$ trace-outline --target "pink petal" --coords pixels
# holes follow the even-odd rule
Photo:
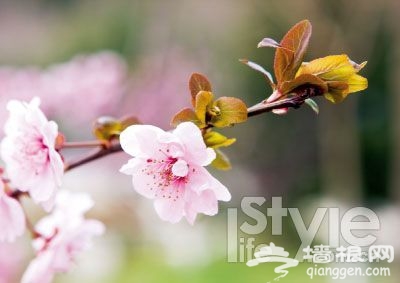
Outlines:
[[[216,199],[224,201],[228,201],[231,199],[231,195],[226,187],[209,173],[205,168],[201,167],[196,167],[193,173],[193,169],[189,177],[189,182],[187,186],[193,191],[199,194],[204,190],[211,190],[215,193]]]
[[[186,198],[185,213],[188,221],[192,226],[198,213],[202,213],[211,216],[217,214],[218,210],[218,201],[213,191],[211,190],[206,190],[199,193],[192,192],[188,191]]]
[[[185,157],[188,162],[192,164],[193,163],[197,165],[206,166],[210,164],[214,160],[216,156],[215,151],[211,149],[207,149],[205,144],[200,130],[194,123],[188,122],[180,123],[173,132],[182,142],[186,148]]]
[[[10,197],[4,195],[0,197],[0,242],[5,240],[10,242],[15,240],[16,237],[20,236],[24,233],[25,229],[25,216],[22,207],[18,201]]]
[[[180,221],[184,215],[184,201],[182,200],[174,201],[166,199],[158,199],[154,201],[154,206],[157,213],[162,220],[168,221],[172,223],[176,223]]]
[[[159,180],[154,180],[153,175],[147,175],[144,171],[148,165],[146,162],[139,159],[132,159],[120,169],[127,173],[132,175],[132,183],[135,190],[140,194],[147,198],[154,199],[157,192],[156,187],[154,183]]]
[[[127,175],[131,175],[135,173],[142,167],[143,163],[144,163],[142,159],[136,158],[132,158],[125,164],[120,168],[120,172],[125,174]]]
[[[120,136],[120,140],[121,146],[124,151],[132,156],[137,157],[143,157],[141,158],[151,157],[158,153],[158,150],[162,147],[158,139],[165,133],[163,130],[157,127],[149,125],[132,125],[123,131]]]
[[[54,192],[57,188],[57,185],[54,180],[53,173],[51,168],[46,168],[44,172],[37,176],[31,181],[35,181],[35,182],[30,189],[30,194],[33,200],[38,203],[46,201],[50,199]]]
[[[53,257],[53,252],[45,252],[39,254],[36,258],[31,261],[29,265],[22,278],[21,283],[48,283],[52,282],[54,275],[55,271],[50,268]]]

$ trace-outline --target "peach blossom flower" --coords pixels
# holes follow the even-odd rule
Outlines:
[[[60,155],[55,149],[55,141],[58,134],[58,125],[53,121],[48,121],[45,116],[39,108],[40,100],[35,98],[29,103],[13,100],[8,103],[7,107],[10,113],[9,117],[5,125],[5,137],[1,143],[1,154],[2,158],[6,164],[7,173],[13,185],[22,191],[28,192],[34,201],[40,204],[48,211],[52,208],[56,192],[61,184],[61,179],[64,173],[64,167],[62,159]]]
[[[100,235],[104,232],[104,226],[100,221],[89,219],[85,219],[84,215],[94,204],[91,198],[86,193],[78,193],[72,194],[67,191],[60,191],[57,195],[54,211],[49,215],[41,219],[34,229],[41,235],[33,241],[33,245],[37,253],[36,258],[32,260],[22,278],[22,283],[48,283],[52,281],[55,273],[70,271],[75,259],[78,254],[90,248],[92,237]]]
[[[20,236],[24,233],[25,229],[25,216],[21,204],[15,199],[7,195],[4,189],[4,185],[2,181],[0,181],[0,238],[0,242],[6,241],[10,242],[14,241],[16,237]]]
[[[206,147],[201,133],[197,126],[190,122],[180,123],[176,129],[171,132],[166,132],[157,127],[149,125],[134,125],[129,127],[121,133],[120,140],[123,151],[134,157],[122,167],[120,171],[133,177],[133,185],[135,190],[142,195],[150,199],[154,199],[155,209],[161,219],[174,223],[178,222],[185,216],[189,223],[193,224],[198,213],[209,215],[215,215],[218,211],[218,200],[229,201],[231,196],[227,188],[211,175],[204,167],[210,164],[216,155],[214,150]]]

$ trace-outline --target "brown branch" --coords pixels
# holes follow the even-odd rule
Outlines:
[[[92,141],[73,142],[65,142],[61,145],[61,149],[76,148],[96,147],[102,147],[107,146],[107,141],[98,140],[94,140]]]
[[[263,113],[270,112],[273,110],[283,108],[289,107],[294,108],[298,108],[304,103],[304,99],[288,98],[273,102],[268,102],[265,100],[249,108],[248,109],[248,117],[251,117],[256,116]]]
[[[65,164],[64,171],[66,172],[75,168],[95,160],[106,156],[115,153],[122,151],[121,144],[117,143],[106,148],[102,148],[87,156],[83,158],[73,162]]]

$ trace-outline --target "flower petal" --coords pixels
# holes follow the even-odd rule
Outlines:
[[[228,201],[231,199],[231,195],[226,187],[210,174],[207,170],[202,167],[195,167],[191,172],[190,177],[189,175],[190,181],[187,185],[187,189],[188,188],[198,194],[205,190],[211,190],[215,193],[216,199],[224,201]]]
[[[25,216],[22,208],[20,203],[16,200],[6,195],[0,196],[0,228],[1,226],[0,235],[0,241],[7,241],[9,242],[14,241],[16,237],[20,236],[24,233],[25,229]]]
[[[190,122],[185,122],[178,125],[176,129],[173,132],[182,142],[186,149],[185,156],[188,162],[203,166],[209,165],[215,158],[215,152],[211,149],[207,149],[202,136],[200,129],[194,124]]]
[[[180,221],[184,215],[184,200],[182,199],[183,200],[174,201],[166,199],[158,199],[154,201],[154,206],[157,213],[162,220],[168,221],[172,223],[176,223]]]
[[[202,213],[211,216],[217,214],[218,210],[218,201],[215,194],[212,190],[204,190],[198,194],[192,191],[188,191],[186,198],[185,213],[186,218],[192,226],[194,222],[198,213]]]
[[[162,129],[151,125],[132,125],[127,128],[121,133],[120,137],[120,141],[122,149],[131,156],[144,158],[153,156],[161,148],[160,143],[158,139],[165,133]]]

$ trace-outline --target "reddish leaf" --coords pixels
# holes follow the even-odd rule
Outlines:
[[[190,78],[189,83],[189,87],[191,94],[193,108],[195,105],[196,95],[201,91],[206,91],[211,92],[212,90],[211,85],[207,78],[203,75],[198,73],[193,73]]]
[[[291,28],[283,38],[280,44],[281,47],[276,49],[274,62],[274,66],[275,76],[277,80],[279,86],[282,82],[290,80],[294,78],[297,71],[301,64],[311,36],[312,30],[311,23],[307,20],[303,20]]]
[[[193,110],[189,108],[184,108],[173,117],[171,121],[171,125],[175,127],[179,124],[183,122],[192,122],[198,126],[200,127],[204,127],[205,126],[198,118]]]

